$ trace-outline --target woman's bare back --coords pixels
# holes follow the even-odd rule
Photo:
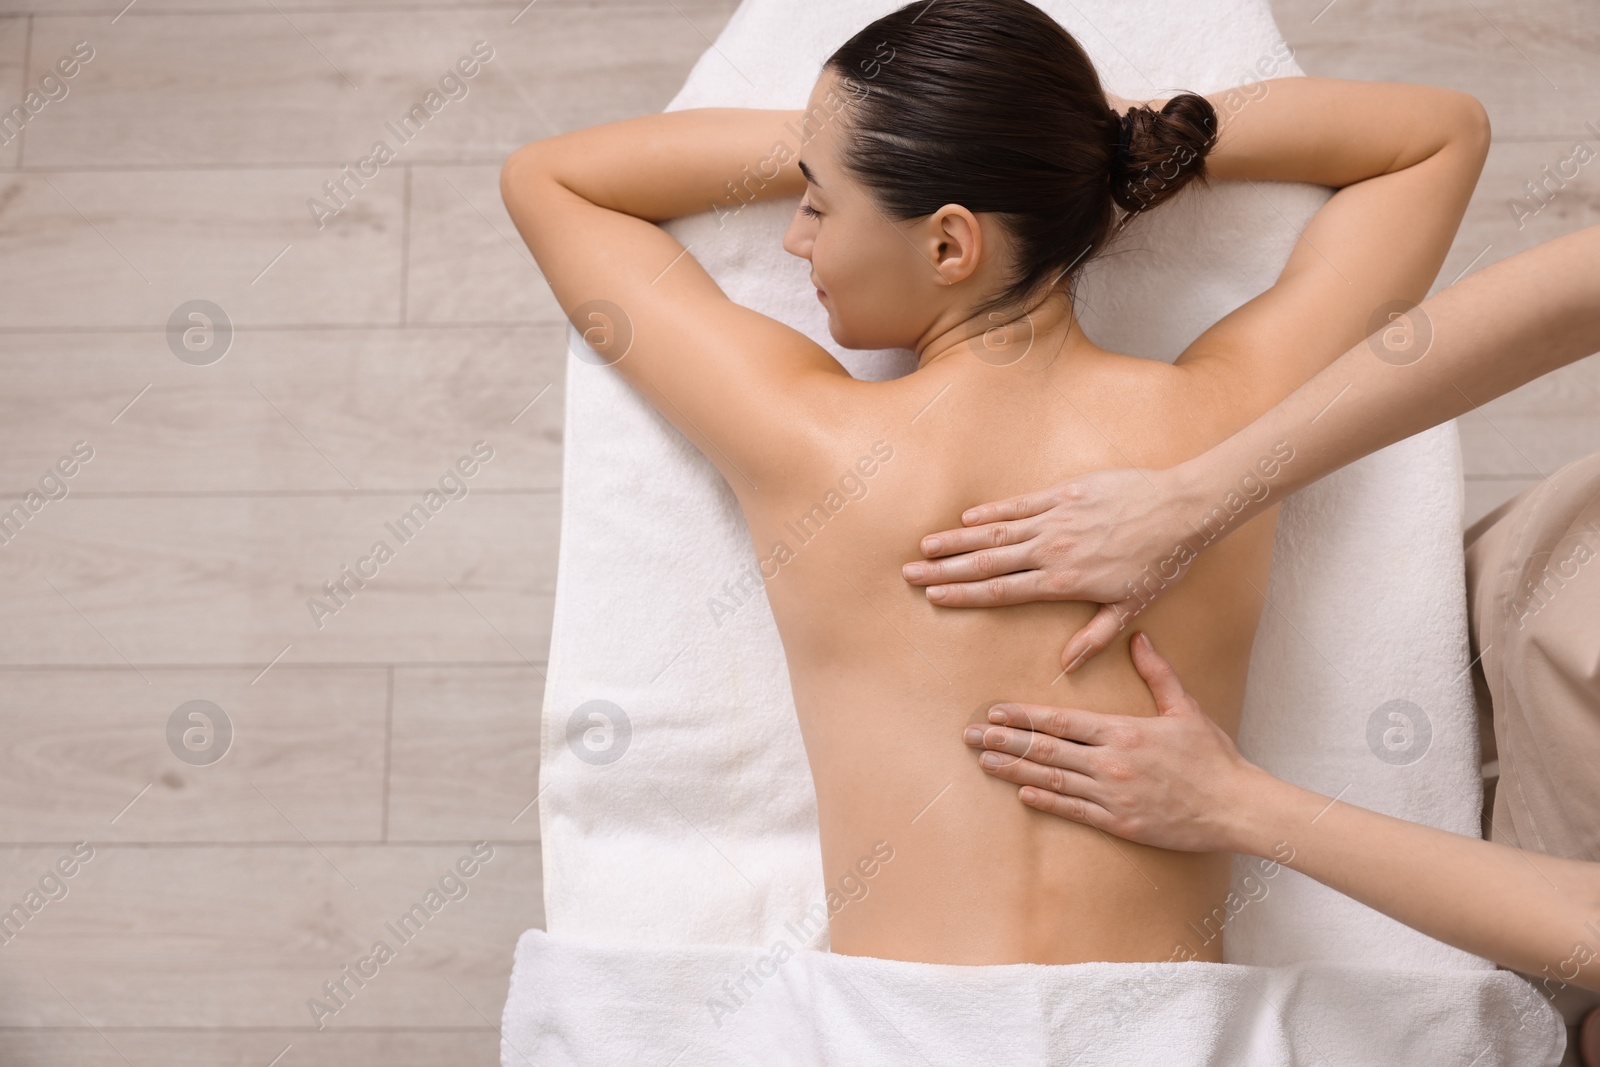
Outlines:
[[[1082,346],[1050,363],[1040,354],[1003,368],[960,355],[889,383],[852,383],[842,390],[828,442],[779,488],[741,493],[780,634],[817,792],[825,879],[843,905],[831,921],[831,947],[845,953],[963,964],[1222,957],[1218,908],[1228,893],[1228,858],[1145,849],[1020,805],[1014,787],[983,774],[961,740],[961,729],[1001,700],[1066,704],[1105,711],[1154,713],[1154,705],[1127,655],[1125,640],[1079,671],[1063,677],[1058,658],[1063,640],[1093,611],[1086,603],[1046,603],[978,611],[939,608],[899,577],[924,531],[958,523],[963,508],[1076,472],[1115,465],[1167,466],[1218,441],[1255,415],[1246,399],[1209,388],[1204,374]],[[1268,516],[1220,544],[1141,620],[1205,706],[1232,732],[1242,701],[1248,658],[1270,563],[1273,519]],[[875,850],[894,855],[864,879],[857,865]]]

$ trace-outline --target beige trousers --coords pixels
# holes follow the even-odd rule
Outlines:
[[[1600,455],[1577,460],[1484,517],[1466,532],[1468,600],[1473,654],[1478,660],[1480,689],[1492,703],[1493,735],[1500,772],[1493,803],[1491,840],[1559,856],[1600,862]]]

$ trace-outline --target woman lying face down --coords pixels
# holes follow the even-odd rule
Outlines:
[[[1138,846],[1016,804],[1014,788],[975,768],[959,737],[999,699],[1150,715],[1156,708],[1122,641],[1069,676],[1060,669],[1060,645],[1094,610],[1083,602],[1034,603],[970,613],[937,606],[900,576],[925,530],[953,527],[966,507],[1105,466],[1169,466],[1227,437],[1361,338],[1374,306],[1423,296],[1445,255],[1483,159],[1488,135],[1475,101],[1433,88],[1287,79],[1226,118],[1194,95],[1118,114],[1078,42],[1025,0],[954,0],[908,6],[872,23],[830,56],[803,112],[699,109],[636,118],[533,143],[508,160],[501,182],[508,208],[567,314],[581,318],[600,300],[626,316],[632,340],[596,350],[719,468],[744,512],[780,635],[817,796],[824,882],[838,885],[863,856],[892,850],[864,893],[830,916],[833,951],[962,964],[1221,959],[1221,938],[1198,933],[1229,895],[1229,857]],[[1206,331],[1172,364],[1099,348],[1078,327],[1070,285],[1108,246],[1123,216],[1153,210],[1205,171],[1218,178],[1315,181],[1340,188],[1307,227],[1274,286]],[[729,300],[682,245],[652,223],[732,203],[727,185],[757,160],[776,160],[746,197],[804,196],[783,243],[804,265],[840,346],[912,349],[918,369],[891,382],[858,381],[805,335]],[[1234,730],[1270,565],[1274,513],[1230,534],[1142,622],[1225,730]],[[857,496],[836,490],[867,459]],[[1398,250],[1389,233],[1402,219],[1409,238]]]

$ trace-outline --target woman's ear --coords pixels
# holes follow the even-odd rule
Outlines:
[[[978,268],[985,245],[983,229],[971,211],[961,205],[946,205],[935,212],[930,219],[931,262],[940,279],[939,284],[951,285],[970,277]]]

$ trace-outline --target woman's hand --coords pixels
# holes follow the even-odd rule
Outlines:
[[[926,586],[929,601],[945,607],[990,607],[1044,600],[1092,600],[1103,607],[1065,646],[1061,662],[1068,671],[1109,645],[1123,628],[1181,576],[1201,548],[1187,520],[1201,511],[1199,485],[1182,466],[1164,470],[1124,469],[1084,473],[1043,491],[972,507],[962,514],[963,529],[942,531],[923,538],[920,548],[929,561],[906,563],[902,574],[907,583]]]
[[[1021,785],[1020,800],[1031,806],[1142,844],[1180,851],[1246,851],[1244,821],[1270,778],[1240,755],[1232,741],[1183,689],[1171,665],[1154,650],[1147,636],[1140,632],[1130,643],[1133,662],[1156,699],[1158,714],[1151,718],[1036,705],[997,704],[989,711],[990,727],[967,726],[964,733],[968,746],[986,749],[978,762],[989,774]]]

